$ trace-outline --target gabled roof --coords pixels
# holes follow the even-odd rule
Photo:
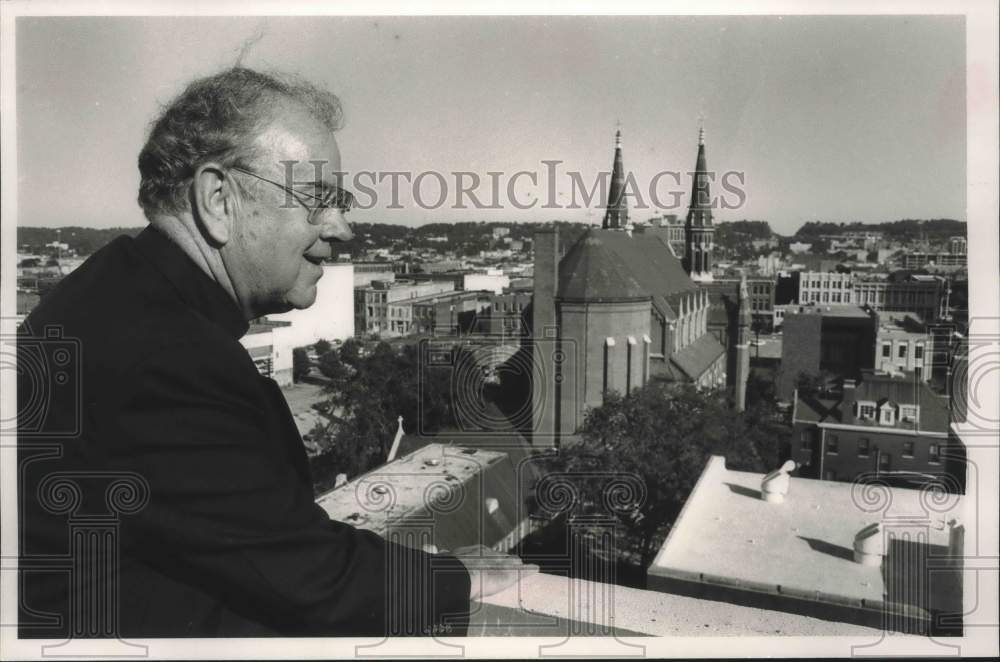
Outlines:
[[[919,409],[919,419],[916,426],[911,423],[898,422],[892,427],[930,432],[947,433],[950,425],[950,414],[946,397],[937,394],[924,382],[915,379],[912,374],[906,374],[902,377],[892,377],[887,375],[867,374],[864,379],[854,390],[853,396],[845,400],[820,400],[800,395],[797,405],[796,420],[804,422],[829,423],[842,423],[856,425],[869,425],[875,428],[887,428],[878,423],[856,418],[853,404],[858,401],[873,402],[879,407],[887,402],[897,405],[917,405]]]
[[[718,279],[711,282],[703,283],[699,286],[708,292],[710,305],[708,317],[708,325],[712,327],[721,326],[728,326],[730,322],[730,314],[729,309],[731,305],[734,309],[738,306],[739,286],[740,281],[735,279]]]
[[[948,432],[950,420],[947,398],[934,393],[926,383],[915,379],[912,374],[904,373],[904,377],[894,377],[886,375],[866,375],[861,383],[855,388],[855,401],[874,401],[878,406],[887,401],[897,405],[919,405],[919,430],[931,432]],[[853,412],[843,412],[844,418],[853,418]]]
[[[712,333],[705,333],[695,341],[674,354],[670,358],[670,363],[680,369],[687,378],[692,381],[697,381],[714,363],[726,350]]]
[[[567,253],[559,265],[559,298],[566,300],[592,300],[642,298],[651,299],[654,307],[659,314],[669,321],[675,320],[677,316],[671,303],[679,293],[697,290],[697,287],[684,270],[679,259],[674,256],[664,238],[655,235],[637,233],[631,236],[626,232],[593,228],[588,231]]]

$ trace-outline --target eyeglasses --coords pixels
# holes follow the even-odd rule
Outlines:
[[[232,165],[231,169],[253,177],[281,188],[291,196],[309,212],[308,221],[312,224],[321,224],[322,211],[329,209],[336,209],[345,214],[354,206],[355,200],[353,193],[335,185],[329,185],[325,193],[321,197],[295,190],[278,182],[261,176],[249,170]],[[301,195],[315,201],[312,206],[303,201]]]

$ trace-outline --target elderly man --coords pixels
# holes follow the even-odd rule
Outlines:
[[[340,635],[458,633],[449,623],[460,623],[472,599],[514,583],[519,572],[534,569],[511,557],[483,559],[419,552],[331,520],[313,501],[309,465],[290,412],[275,382],[260,376],[239,340],[255,317],[312,305],[332,243],[352,238],[344,216],[352,199],[337,179],[341,158],[333,135],[341,114],[336,97],[302,81],[236,68],[193,83],[157,119],[139,158],[139,201],[151,225],[133,239],[120,236],[56,286],[24,324],[39,341],[23,343],[25,353],[55,338],[76,343],[68,369],[79,389],[52,389],[40,418],[25,415],[19,439],[21,475],[21,636],[173,636]],[[116,513],[116,545],[76,546],[69,530],[110,509]],[[34,385],[20,381],[21,412],[30,412]],[[37,562],[70,557],[73,573],[63,564]]]

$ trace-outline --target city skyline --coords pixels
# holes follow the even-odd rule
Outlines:
[[[625,166],[645,193],[657,172],[693,170],[700,122],[704,122],[709,170],[745,173],[745,205],[716,213],[718,222],[765,219],[777,233],[789,235],[805,221],[864,222],[943,218],[965,220],[966,186],[964,19],[960,17],[722,17],[520,17],[21,18],[18,25],[19,225],[36,226],[138,227],[145,222],[134,198],[139,179],[135,164],[146,124],[186,80],[234,64],[243,48],[245,66],[294,71],[335,91],[344,103],[345,123],[337,137],[347,172],[477,172],[488,194],[487,173],[534,170],[541,179],[531,193],[540,200],[530,209],[419,208],[404,185],[398,209],[375,208],[353,212],[352,220],[417,226],[432,222],[600,222],[600,203],[569,210],[563,202],[572,193],[569,178],[561,177],[554,194],[562,209],[546,208],[545,160],[560,160],[560,172],[577,171],[588,186],[611,167],[615,128],[622,128]],[[684,216],[689,199],[689,179],[668,186],[683,195],[674,213]],[[660,212],[652,208],[631,213],[640,222]],[[432,183],[424,197],[437,197]]]

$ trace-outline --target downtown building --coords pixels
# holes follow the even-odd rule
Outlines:
[[[925,382],[917,379],[910,373],[897,375],[865,370],[860,381],[845,379],[840,394],[805,395],[796,392],[792,420],[793,432],[790,458],[799,465],[798,475],[832,481],[853,481],[879,478],[891,485],[918,487],[932,481],[953,493],[963,493],[965,482],[965,447],[950,429],[951,417],[948,397],[934,393]]]

